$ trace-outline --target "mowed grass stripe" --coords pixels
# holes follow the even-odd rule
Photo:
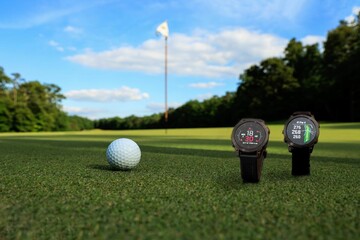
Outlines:
[[[0,239],[32,238],[37,239],[91,239],[108,238],[165,239],[174,238],[197,239],[271,238],[284,239],[325,238],[330,239],[356,239],[359,235],[359,191],[360,124],[338,124],[322,124],[320,142],[315,147],[311,162],[311,176],[295,178],[291,176],[291,156],[282,140],[282,125],[270,125],[271,139],[268,150],[269,155],[265,162],[260,184],[242,184],[239,172],[239,162],[232,149],[230,140],[231,128],[201,129],[169,129],[167,135],[161,130],[111,131],[93,131],[61,133],[17,134],[0,134]],[[111,141],[120,137],[129,137],[138,142],[142,150],[142,160],[136,169],[126,172],[110,170],[105,158],[106,148]],[[344,139],[343,132],[348,135],[349,142],[342,141],[337,144],[337,139]]]

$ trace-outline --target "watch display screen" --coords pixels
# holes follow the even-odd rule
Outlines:
[[[305,145],[312,142],[315,138],[317,134],[317,129],[313,121],[307,118],[303,117],[298,117],[300,118],[295,118],[288,123],[286,130],[287,137],[294,143],[298,145]]]
[[[236,129],[235,136],[235,140],[239,147],[249,150],[254,150],[264,142],[266,137],[266,131],[263,126],[256,122],[245,122],[245,123],[241,125]]]

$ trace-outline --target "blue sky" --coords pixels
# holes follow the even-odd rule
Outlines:
[[[26,81],[37,80],[43,83],[54,83],[62,88],[62,93],[68,98],[62,102],[65,112],[95,119],[117,116],[124,117],[131,115],[143,116],[164,111],[164,39],[154,34],[158,25],[167,19],[170,33],[168,41],[169,48],[168,61],[168,101],[170,106],[177,107],[192,99],[202,100],[215,95],[222,96],[227,91],[235,91],[239,82],[238,77],[243,70],[267,57],[281,56],[285,45],[294,37],[306,44],[324,41],[328,31],[334,29],[342,19],[351,19],[360,6],[360,0],[299,0],[295,1],[279,0],[154,0],[29,0],[5,0],[0,2],[0,64],[8,75],[18,72]]]

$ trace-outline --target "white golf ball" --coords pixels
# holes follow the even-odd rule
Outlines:
[[[140,161],[141,155],[141,151],[137,143],[130,139],[124,138],[114,140],[107,148],[106,155],[108,162],[112,168],[117,169],[124,170],[128,170],[132,169],[137,166]]]

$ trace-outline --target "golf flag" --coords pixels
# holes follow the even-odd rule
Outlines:
[[[159,25],[156,30],[156,33],[159,34],[160,34],[166,38],[168,38],[169,34],[169,30],[168,26],[167,21],[165,21]]]

